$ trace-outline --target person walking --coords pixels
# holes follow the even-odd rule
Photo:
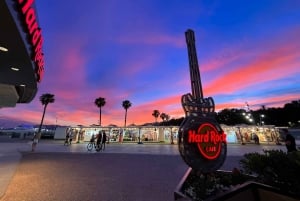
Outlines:
[[[67,128],[66,133],[65,139],[64,146],[67,145],[69,145],[69,139],[70,137],[69,128]]]
[[[102,138],[102,145],[101,145],[103,152],[105,149],[105,145],[107,140],[107,136],[105,132],[106,131],[103,131]]]
[[[39,135],[41,134],[35,133],[33,138],[32,141],[32,152],[34,152],[39,140]]]
[[[97,136],[97,140],[96,143],[97,147],[97,151],[100,151],[102,148],[102,134],[100,130]]]
[[[289,133],[288,129],[283,129],[283,131],[285,135],[285,142],[288,154],[290,152],[297,151],[296,147],[295,138]]]
[[[260,144],[258,135],[255,133],[253,135],[254,143],[259,145]]]
[[[71,146],[72,142],[74,135],[75,130],[73,128],[71,131],[70,129],[69,136],[69,143]]]

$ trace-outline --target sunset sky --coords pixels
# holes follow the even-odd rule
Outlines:
[[[180,100],[182,95],[191,92],[187,49],[184,32],[188,29],[194,29],[198,59],[202,82],[204,97],[212,96],[215,102],[217,111],[227,108],[244,108],[247,101],[253,111],[263,105],[267,107],[281,107],[286,103],[300,99],[300,0],[221,0],[217,1],[209,0],[70,0],[36,0],[36,7],[44,41],[43,51],[45,55],[45,74],[35,98],[30,104],[19,104],[14,108],[1,108],[1,116],[21,119],[39,124],[44,109],[38,98],[45,93],[55,94],[55,103],[49,104],[45,118],[44,124],[77,125],[85,125],[98,124],[99,110],[94,103],[95,98],[102,97],[106,98],[106,104],[102,109],[102,125],[115,124],[123,127],[125,111],[122,107],[122,101],[127,99],[132,102],[132,106],[128,111],[127,124],[141,124],[155,121],[152,115],[153,109],[169,114],[172,119],[184,116]]]

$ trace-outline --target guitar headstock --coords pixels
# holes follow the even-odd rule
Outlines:
[[[184,95],[183,95],[181,99],[182,106],[185,112],[186,117],[191,116],[207,117],[211,117],[215,115],[215,106],[214,101],[212,97],[197,99],[189,93]]]

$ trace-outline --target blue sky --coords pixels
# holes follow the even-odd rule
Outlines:
[[[195,30],[196,45],[204,96],[212,96],[216,104],[216,110],[227,108],[243,108],[247,101],[252,109],[259,109],[263,104],[267,107],[282,107],[285,103],[299,99],[300,89],[300,22],[300,1],[296,0],[247,0],[243,1],[233,0],[224,1],[202,0],[191,0],[187,1],[177,0],[75,0],[36,0],[36,7],[44,41],[43,49],[45,56],[45,73],[36,97],[30,104],[20,104],[13,108],[2,109],[2,115],[17,119],[21,116],[34,123],[39,123],[43,109],[38,97],[45,93],[55,94],[56,101],[48,106],[45,120],[46,124],[85,125],[97,124],[99,117],[94,101],[98,97],[104,97],[107,103],[102,110],[102,125],[115,124],[123,126],[125,110],[121,106],[123,100],[129,99],[133,104],[128,113],[127,124],[140,124],[154,121],[152,111],[156,109],[170,115],[172,119],[184,116],[180,101],[181,95],[191,92],[187,51],[184,32],[188,29]]]

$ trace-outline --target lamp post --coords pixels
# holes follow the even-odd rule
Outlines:
[[[83,133],[81,132],[83,132],[82,127],[82,125],[78,125],[79,129],[77,132],[77,143],[80,143],[80,139]]]
[[[139,126],[138,131],[138,135],[139,133],[138,140],[138,144],[143,144],[141,141],[140,135],[141,129]]]
[[[171,144],[174,144],[174,135],[172,130],[172,126],[170,129],[170,140]]]

